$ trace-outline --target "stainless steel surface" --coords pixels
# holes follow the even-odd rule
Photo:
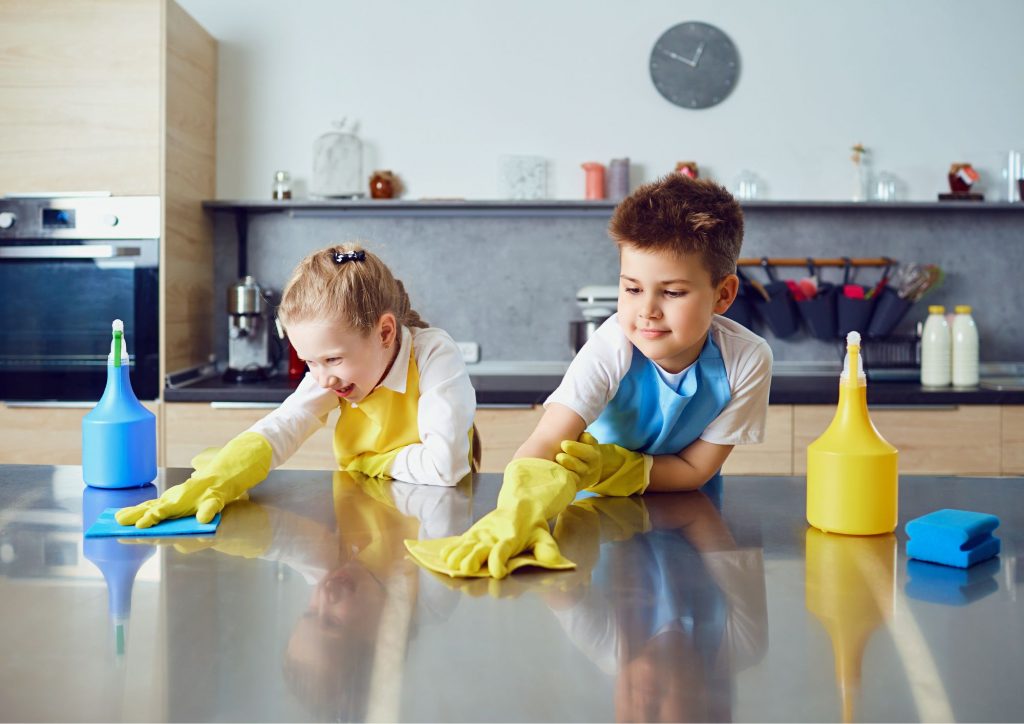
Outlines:
[[[901,524],[896,536],[848,537],[807,531],[802,478],[726,477],[716,510],[715,491],[578,502],[554,526],[564,553],[579,565],[575,572],[517,574],[503,581],[442,579],[417,568],[406,558],[402,540],[459,532],[493,506],[500,477],[484,474],[453,489],[393,484],[362,486],[341,474],[278,470],[252,492],[252,502],[229,505],[215,539],[162,545],[82,542],[83,510],[91,515],[117,498],[83,490],[78,467],[0,467],[0,718],[7,720],[307,721],[312,720],[490,721],[739,720],[775,721],[902,720],[1017,721],[1024,710],[1024,691],[1015,674],[1024,668],[1024,604],[1018,555],[1024,542],[1024,479],[905,477],[901,480]],[[907,562],[903,550],[905,521],[944,506],[1000,514],[1001,557],[968,571]],[[137,567],[128,613],[118,584]],[[188,470],[161,470],[160,486],[182,482]],[[115,612],[108,612],[108,586],[114,591]],[[836,676],[846,672],[843,697]]]
[[[0,248],[0,258],[57,259],[104,259],[137,256],[141,255],[141,249],[137,246],[116,246],[108,244],[92,244],[88,245],[52,246],[30,246],[4,247]]]
[[[579,352],[586,343],[601,325],[604,320],[570,320],[569,339],[570,347],[574,353]]]
[[[979,382],[979,386],[987,389],[991,389],[1000,391],[1013,390],[1013,391],[1024,390],[1024,376],[1015,376],[1011,377],[1000,377],[982,378]]]
[[[97,197],[55,196],[51,197],[36,197],[0,198],[0,214],[4,215],[5,224],[0,224],[0,240],[34,239],[47,240],[74,239],[155,239],[160,237],[160,199],[156,196],[113,196]]]

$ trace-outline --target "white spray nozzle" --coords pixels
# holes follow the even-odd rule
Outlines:
[[[841,375],[841,380],[849,380],[850,376],[851,358],[850,348],[855,348],[859,351],[861,340],[860,332],[852,331],[847,334],[847,350]],[[857,381],[866,383],[866,376],[863,367],[862,359],[858,352],[856,365],[857,373]]]
[[[112,336],[110,352],[108,356],[108,364],[115,364],[115,349],[120,348],[120,365],[129,365],[130,359],[127,350],[126,340],[124,336],[124,325],[123,321],[119,319],[115,319],[112,324]]]

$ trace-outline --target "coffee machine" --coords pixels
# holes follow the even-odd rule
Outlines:
[[[577,290],[576,299],[584,319],[570,321],[570,342],[574,354],[578,352],[600,326],[617,310],[618,294],[618,286],[608,286],[590,285]]]
[[[269,304],[263,290],[252,276],[245,276],[227,289],[228,335],[228,367],[224,374],[225,381],[238,383],[264,380],[269,377],[275,361],[272,354],[272,335],[269,317]]]

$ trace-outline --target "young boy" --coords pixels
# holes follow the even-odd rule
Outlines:
[[[739,204],[718,184],[675,174],[639,188],[616,208],[609,229],[620,250],[619,310],[601,326],[574,359],[558,389],[547,399],[542,419],[506,469],[497,508],[463,535],[432,550],[410,549],[423,564],[451,575],[506,575],[519,565],[572,566],[559,553],[545,523],[584,489],[606,495],[628,495],[649,491],[675,491],[699,488],[719,470],[735,445],[759,443],[763,439],[773,356],[765,340],[721,315],[734,301],[738,288],[736,264],[742,242],[743,218]],[[531,549],[534,556],[514,556]]]

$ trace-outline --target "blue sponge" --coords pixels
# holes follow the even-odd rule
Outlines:
[[[196,535],[214,535],[221,519],[221,513],[217,514],[211,522],[205,524],[199,523],[194,515],[188,517],[161,521],[150,528],[141,529],[134,526],[122,526],[116,522],[115,514],[120,508],[107,508],[102,512],[94,523],[84,534],[86,538],[105,537],[133,538],[144,537],[162,537]]]
[[[910,521],[904,527],[910,539],[907,543],[906,552],[909,557],[961,568],[966,568],[999,554],[1001,541],[990,533],[1001,524],[999,518],[993,515],[953,509],[942,509]]]

